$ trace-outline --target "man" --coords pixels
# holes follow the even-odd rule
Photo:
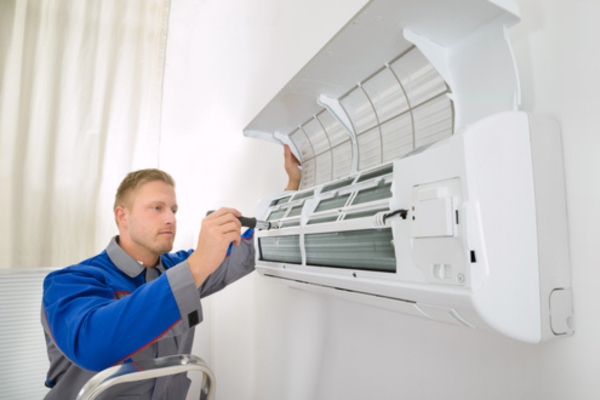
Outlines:
[[[195,326],[203,320],[200,298],[210,295],[254,270],[254,250],[251,229],[241,235],[240,213],[235,209],[221,208],[203,219],[196,249],[171,253],[176,232],[176,218],[177,206],[174,180],[166,173],[155,168],[129,173],[119,187],[115,198],[114,213],[119,233],[103,252],[78,264],[49,274],[44,283],[42,319],[50,362],[46,385],[51,388],[46,400],[75,399],[81,388],[96,372],[117,364],[177,354],[190,354]],[[190,383],[184,373],[169,377],[114,386],[103,394],[104,399],[134,398],[139,399],[185,399]],[[285,166],[289,181],[286,190],[297,190],[300,180],[299,163],[286,145],[284,151]]]

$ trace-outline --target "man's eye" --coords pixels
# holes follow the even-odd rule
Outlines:
[[[159,206],[154,206],[153,209],[159,211],[160,211],[161,207]]]

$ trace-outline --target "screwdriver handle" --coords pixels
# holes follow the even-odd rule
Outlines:
[[[257,219],[253,217],[252,218],[248,217],[240,216],[242,217],[238,217],[239,221],[240,221],[243,227],[251,228],[255,228],[257,224]]]
[[[259,229],[270,229],[270,223],[266,222],[260,221],[253,217],[252,218],[248,217],[240,216],[242,217],[238,217],[238,218],[241,223],[243,227],[251,228],[255,228],[258,226]],[[213,210],[207,212],[207,216],[215,211]]]

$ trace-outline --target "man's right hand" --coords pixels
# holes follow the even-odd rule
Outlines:
[[[203,219],[196,249],[190,256],[187,261],[195,281],[196,287],[200,287],[205,280],[220,266],[226,255],[230,244],[239,245],[241,241],[241,224],[238,218],[242,216],[240,212],[231,208],[221,208]]]

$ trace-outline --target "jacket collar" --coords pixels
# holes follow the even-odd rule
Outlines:
[[[134,259],[121,248],[119,244],[119,236],[117,235],[111,239],[106,249],[108,256],[118,269],[132,278],[137,276],[146,270],[142,263]],[[164,272],[164,268],[162,264],[162,258],[159,256],[159,263],[155,266],[159,271]]]

